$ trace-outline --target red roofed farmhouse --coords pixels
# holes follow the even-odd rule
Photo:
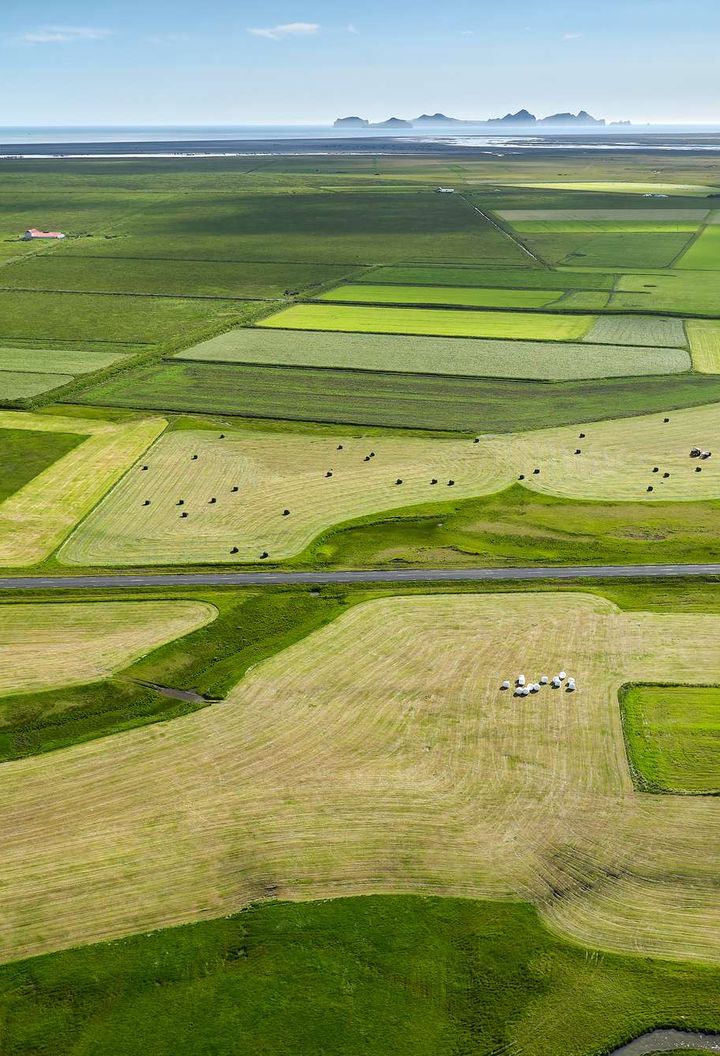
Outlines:
[[[58,232],[50,232],[32,228],[27,230],[22,237],[23,240],[44,239],[61,239],[65,238],[65,234]]]

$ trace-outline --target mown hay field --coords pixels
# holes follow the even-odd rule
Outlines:
[[[662,792],[700,794],[720,794],[720,689],[716,687],[657,685],[628,686],[621,695],[624,728],[630,759],[640,787]]]
[[[478,431],[503,433],[558,424],[606,419],[610,407],[615,418],[707,404],[720,399],[720,378],[693,373],[557,382],[550,391],[544,382],[496,378],[480,378],[340,369],[171,360],[139,367],[93,385],[72,398],[79,404],[236,415],[261,418],[463,432]]]
[[[517,186],[549,190],[585,191],[590,192],[628,194],[665,194],[671,196],[685,196],[705,195],[710,192],[720,189],[713,186],[685,183],[647,183],[631,181],[587,181],[565,182],[531,182],[524,180],[509,186]]]
[[[705,320],[689,320],[686,325],[694,369],[702,373],[715,374],[720,374],[720,322]]]
[[[716,841],[720,804],[716,797],[647,796],[636,791],[628,768],[617,696],[621,684],[659,677],[668,682],[719,681],[718,615],[625,613],[598,596],[545,594],[390,597],[355,607],[329,625],[252,669],[222,703],[168,722],[0,767],[2,857],[0,879],[7,896],[0,928],[0,956],[6,960],[210,916],[221,916],[264,898],[318,899],[339,895],[396,891],[531,900],[556,930],[594,948],[720,963]],[[500,679],[553,673],[562,667],[578,679],[575,695],[547,688],[523,701],[500,691]]]
[[[224,437],[209,430],[167,432],[143,458],[147,471],[137,464],[69,538],[58,555],[65,564],[97,565],[178,564],[193,562],[257,561],[265,551],[275,560],[300,552],[318,533],[340,522],[399,507],[495,493],[523,476],[524,487],[561,497],[595,500],[671,501],[720,497],[720,459],[716,456],[702,463],[688,457],[692,445],[711,446],[720,426],[720,404],[673,413],[667,424],[661,415],[601,422],[581,428],[568,427],[482,438],[480,442],[415,438],[331,436],[315,437],[228,431]]]
[[[39,431],[80,434],[87,438],[30,480],[0,505],[0,567],[11,567],[39,563],[52,552],[75,525],[99,501],[167,425],[162,418],[148,418],[117,424],[97,419],[67,418],[8,411],[0,413],[0,427],[29,430],[32,434]]]
[[[421,334],[462,337],[514,338],[536,340],[580,340],[595,320],[594,316],[550,314],[531,312],[474,311],[433,309],[349,306],[313,303],[295,305],[262,320],[258,325],[270,328],[360,332]]]
[[[364,283],[338,286],[316,298],[322,301],[353,302],[368,304],[450,305],[473,307],[498,307],[539,308],[558,300],[562,291],[535,289],[531,290],[490,288],[440,286],[436,287],[425,286],[375,285]]]
[[[3,605],[0,623],[0,694],[30,693],[56,687],[86,683],[104,678],[161,645],[204,625],[215,618],[217,612],[210,604],[186,601],[152,601],[148,601],[23,604]]]
[[[340,368],[426,374],[559,380],[679,373],[690,369],[689,355],[684,350],[559,342],[502,341],[397,335],[381,335],[295,331],[271,331],[255,327],[232,330],[176,354],[175,359],[227,363],[252,363],[323,368]]]
[[[601,234],[606,233],[632,234],[677,233],[693,233],[697,231],[701,221],[641,220],[596,220],[521,220],[512,222],[514,229],[520,233],[550,234],[575,233]]]
[[[677,263],[677,268],[692,270],[703,270],[716,271],[720,270],[720,226],[710,226],[705,228],[699,237],[689,248]]]
[[[687,348],[688,341],[682,320],[649,316],[635,316],[607,315],[597,319],[586,335],[585,340],[590,342],[632,345],[650,347]]]
[[[6,499],[86,439],[80,432],[74,431],[60,432],[36,431],[26,428],[15,428],[11,425],[12,419],[7,416],[2,416],[0,430],[0,463],[3,469],[0,479],[0,502]]]

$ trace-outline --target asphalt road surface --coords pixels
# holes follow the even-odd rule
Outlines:
[[[702,564],[616,565],[471,569],[415,569],[297,572],[230,572],[110,574],[89,575],[0,577],[0,590],[133,588],[167,586],[238,586],[351,584],[355,583],[442,582],[533,581],[537,580],[560,581],[591,579],[645,579],[720,576],[720,563]]]

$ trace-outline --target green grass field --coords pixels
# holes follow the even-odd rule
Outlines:
[[[581,340],[595,320],[593,316],[569,316],[544,314],[539,312],[515,312],[489,311],[475,312],[455,310],[409,308],[361,307],[313,303],[295,305],[262,320],[259,325],[272,328],[345,332],[426,334],[441,336],[507,338],[537,340]]]
[[[47,956],[0,967],[0,1004],[6,1053],[54,1056],[58,1052],[111,1052],[116,1056],[206,1056],[236,1056],[239,1048],[266,1056],[352,1056],[361,1051],[368,1056],[455,1056],[460,1052],[489,1056],[508,1046],[519,1056],[582,1056],[616,1046],[662,1022],[690,1029],[718,1030],[717,969],[607,954],[598,959],[547,931],[530,907],[520,903],[428,898],[406,895],[258,906],[235,916]]]
[[[8,426],[0,428],[0,460],[3,470],[0,476],[0,502],[3,501],[82,442],[86,437],[78,433],[66,432],[46,432],[17,429]],[[9,422],[13,420],[5,418]]]
[[[515,227],[519,224],[534,223],[574,224],[593,223],[610,225],[614,223],[629,224],[635,223],[648,224],[656,230],[666,230],[674,225],[681,224],[690,225],[695,229],[707,219],[710,211],[700,208],[657,208],[650,205],[643,208],[625,208],[565,209],[561,208],[507,209],[500,211],[499,216]]]
[[[558,300],[561,295],[559,291],[547,290],[512,290],[504,289],[439,286],[435,288],[426,286],[377,285],[365,284],[339,286],[319,296],[318,300],[367,304],[426,305],[440,305],[476,307],[496,307],[539,308]]]
[[[647,234],[694,233],[699,229],[700,221],[658,220],[605,220],[601,219],[583,220],[563,220],[551,219],[549,220],[528,220],[512,221],[513,228],[520,233],[539,234],[587,233],[592,234]]]
[[[614,418],[711,403],[720,399],[720,378],[690,374],[556,383],[551,387],[541,382],[462,378],[362,371],[324,370],[174,360],[137,368],[91,386],[72,399],[79,404],[171,410],[263,418],[467,432],[504,432],[606,418],[610,407]]]
[[[581,264],[619,270],[629,268],[662,268],[670,266],[692,239],[692,233],[623,234],[601,234],[586,238],[577,246],[570,245],[564,258],[556,258],[560,263],[572,266]],[[532,236],[531,245],[542,245],[541,241],[544,236]],[[576,236],[546,236],[552,238],[572,238]]]
[[[34,373],[80,375],[103,369],[121,362],[126,354],[108,350],[95,352],[58,349],[38,349],[11,347],[0,347],[0,372],[13,371]]]
[[[679,268],[690,270],[703,270],[716,271],[720,270],[720,226],[708,226],[703,231],[700,236],[690,247],[677,264]]]
[[[716,374],[720,373],[720,323],[708,320],[689,320],[686,325],[694,369],[703,373]]]
[[[720,794],[720,687],[661,685],[627,686],[621,694],[624,728],[630,761],[641,788],[659,792],[703,794]]]
[[[235,261],[152,259],[126,257],[91,256],[89,252],[81,256],[63,253],[47,254],[26,261],[0,275],[0,286],[10,288],[83,292],[100,292],[134,294],[157,294],[169,296],[240,297],[249,299],[281,296],[287,288],[304,289],[343,277],[346,268],[329,264],[259,263]]]
[[[242,363],[405,372],[410,373],[558,380],[679,373],[690,369],[690,358],[685,350],[557,342],[502,341],[397,335],[381,335],[270,330],[255,327],[232,330],[177,354],[175,359],[209,362]]]
[[[612,290],[615,277],[611,274],[564,271],[553,271],[537,268],[509,268],[442,265],[389,265],[362,273],[355,278],[356,283],[443,286],[479,287],[483,288],[494,287],[511,289],[586,290]]]
[[[629,309],[647,312],[671,312],[678,314],[716,316],[720,315],[717,293],[717,278],[712,272],[675,270],[667,273],[627,274],[620,275],[610,301],[610,307],[618,310]]]
[[[26,400],[50,391],[73,381],[75,376],[53,372],[49,373],[4,370],[0,370],[0,405]]]

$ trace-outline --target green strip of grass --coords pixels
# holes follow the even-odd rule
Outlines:
[[[111,1053],[115,1056],[256,1056],[359,1056],[490,1056],[501,1051],[559,1056],[587,1056],[606,1051],[661,1024],[708,1031],[720,1029],[720,972],[717,968],[606,954],[597,956],[550,933],[527,904],[396,896],[372,896],[311,903],[278,903],[255,906],[235,916],[49,955],[0,967],[0,1009],[4,1056]]]
[[[720,687],[673,685],[633,685],[624,688],[620,695],[626,743],[632,771],[640,788],[647,791],[694,794],[720,794]]]
[[[624,417],[720,401],[720,377],[689,374],[592,380],[553,383],[324,369],[276,367],[176,361],[137,367],[86,389],[72,400],[82,403],[173,411],[236,415],[252,418],[280,419],[464,432],[511,432],[616,417]]]

